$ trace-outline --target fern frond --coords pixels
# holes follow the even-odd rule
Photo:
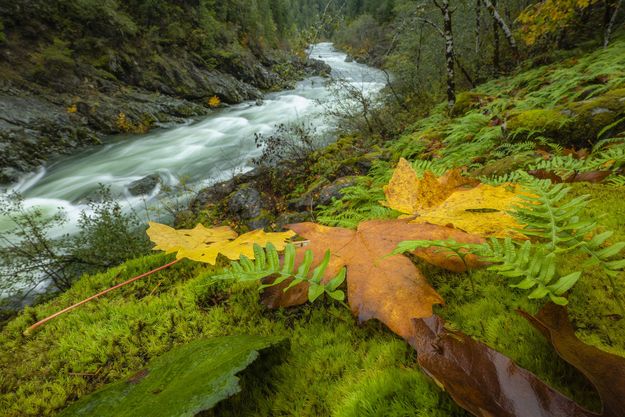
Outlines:
[[[296,250],[293,244],[286,245],[282,262],[280,262],[278,251],[270,242],[265,249],[255,243],[254,248],[255,261],[251,260],[247,257],[241,256],[240,260],[232,262],[229,269],[220,275],[213,276],[212,280],[258,281],[273,276],[277,277],[269,284],[261,285],[260,289],[279,285],[290,279],[289,285],[284,289],[285,292],[302,283],[308,282],[309,286],[308,299],[312,303],[325,294],[338,301],[343,302],[346,294],[338,288],[344,283],[346,276],[346,269],[344,268],[332,279],[326,284],[321,282],[330,261],[330,251],[326,252],[323,261],[310,273],[314,260],[312,251],[307,250],[304,255],[304,260],[296,266],[295,258]]]
[[[596,228],[596,222],[580,218],[581,213],[585,210],[590,198],[586,195],[577,197],[565,203],[563,201],[573,188],[560,184],[553,185],[547,180],[531,180],[527,179],[524,185],[530,194],[518,196],[524,201],[521,205],[516,207],[512,213],[521,223],[526,225],[521,232],[527,236],[540,239],[546,244],[549,250],[557,253],[569,251],[576,248],[584,241],[586,235]]]
[[[620,175],[618,176],[613,176],[608,179],[608,184],[618,187],[625,187],[625,175]]]

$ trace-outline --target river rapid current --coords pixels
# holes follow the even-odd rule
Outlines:
[[[25,208],[38,207],[48,215],[63,210],[68,220],[61,230],[55,230],[55,235],[75,232],[80,212],[89,211],[88,199],[95,195],[101,184],[109,187],[112,194],[124,208],[142,211],[156,201],[164,189],[174,187],[183,179],[187,187],[197,189],[253,169],[252,158],[261,154],[254,141],[255,133],[270,134],[277,124],[301,121],[312,123],[318,132],[331,132],[333,121],[324,115],[324,110],[338,99],[327,86],[327,80],[315,76],[299,82],[293,90],[267,94],[262,103],[246,102],[217,110],[203,118],[172,127],[156,129],[147,134],[138,136],[115,136],[108,139],[104,145],[85,150],[73,156],[61,158],[23,178],[8,191],[17,191],[23,196]],[[332,78],[340,78],[356,86],[367,94],[374,94],[384,87],[386,79],[382,71],[354,62],[346,62],[346,54],[336,50],[331,43],[319,43],[311,48],[310,57],[325,61],[332,69]],[[163,186],[158,186],[147,196],[132,196],[128,190],[128,184],[155,173],[161,177]],[[0,218],[0,233],[8,231],[9,220]]]

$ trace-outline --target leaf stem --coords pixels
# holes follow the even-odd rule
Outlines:
[[[130,279],[107,289],[90,297],[70,306],[47,317],[34,324],[24,331],[24,335],[29,335],[37,328],[51,320],[78,307],[104,295],[112,291],[127,285],[138,280],[170,267],[181,261],[181,259],[176,259],[176,260],[145,273]]]

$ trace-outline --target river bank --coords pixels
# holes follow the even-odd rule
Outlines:
[[[165,127],[183,123],[190,118],[203,116],[213,111],[216,104],[208,101],[213,97],[218,97],[217,103],[237,104],[247,100],[260,100],[266,92],[293,88],[296,82],[306,77],[329,75],[330,68],[318,60],[298,57],[294,55],[281,54],[275,58],[251,59],[249,64],[228,72],[204,68],[190,60],[168,61],[168,67],[161,69],[159,76],[150,81],[133,79],[134,68],[121,78],[110,77],[95,68],[81,67],[81,75],[66,75],[45,82],[29,79],[14,68],[0,65],[0,176],[0,184],[16,183],[21,177],[60,155],[75,154],[79,149],[101,144],[108,135],[145,133],[154,128]],[[0,48],[1,62],[10,63],[12,58],[8,50]]]

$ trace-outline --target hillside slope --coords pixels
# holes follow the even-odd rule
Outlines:
[[[220,4],[165,1],[143,2],[41,0],[33,1],[20,0],[0,3],[0,170],[0,184],[15,181],[20,175],[33,169],[58,152],[69,152],[80,146],[99,143],[104,135],[120,133],[142,133],[153,127],[210,112],[209,98],[214,97],[227,104],[262,98],[263,91],[288,88],[295,80],[307,74],[327,72],[327,67],[295,55],[291,45],[296,43],[295,20],[287,2],[255,2],[254,7],[227,3]]]
[[[292,346],[283,363],[262,376],[264,383],[248,387],[232,400],[220,404],[217,416],[469,416],[446,393],[420,372],[409,346],[375,321],[359,326],[348,310],[337,304],[310,305],[291,309],[270,311],[261,306],[256,285],[211,282],[215,269],[186,261],[149,279],[138,282],[45,325],[31,337],[22,335],[24,329],[38,320],[89,295],[169,261],[169,256],[157,255],[137,259],[100,275],[83,277],[71,290],[48,302],[26,310],[4,327],[0,335],[0,416],[50,416],[104,384],[132,374],[143,368],[148,360],[192,339],[208,336],[240,334],[278,335],[290,337]],[[384,198],[383,185],[387,183],[400,156],[408,159],[419,173],[429,170],[439,174],[451,168],[465,167],[465,174],[486,183],[497,184],[518,180],[523,172],[541,171],[566,179],[588,173],[590,181],[574,182],[570,198],[589,193],[592,199],[583,215],[599,220],[602,230],[614,230],[613,241],[625,241],[625,180],[621,172],[625,163],[625,93],[625,40],[620,39],[608,49],[496,80],[463,94],[451,116],[442,104],[396,139],[380,145],[368,174],[354,179],[355,184],[342,190],[343,198],[301,215],[314,216],[320,223],[354,228],[359,221],[377,218],[396,218],[400,214],[380,204]],[[435,312],[445,318],[450,326],[488,344],[566,395],[595,411],[600,407],[598,396],[579,373],[557,356],[549,342],[516,313],[517,308],[534,313],[544,302],[530,298],[494,272],[482,270],[457,275],[419,264],[428,280],[447,302]],[[621,279],[613,289],[601,270],[590,270],[569,294],[569,312],[578,336],[585,342],[625,358],[625,321],[621,307],[624,291]],[[358,149],[370,155],[371,149],[352,145],[359,140],[351,136],[314,155],[316,178],[307,178],[294,185],[286,199],[300,197],[305,189],[339,178],[347,165],[362,162]],[[200,207],[199,217],[210,226],[218,220],[236,223],[241,219],[224,219],[218,208],[236,193],[232,192],[220,202],[210,202]],[[563,264],[568,269],[576,268],[581,259],[567,258]],[[602,182],[597,181],[596,172],[603,172]]]

